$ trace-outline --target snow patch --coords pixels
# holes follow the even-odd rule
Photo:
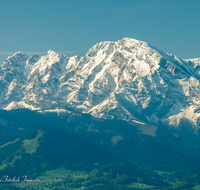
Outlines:
[[[117,136],[113,136],[111,140],[112,143],[115,144],[119,141],[120,141],[125,138],[121,137],[123,136],[118,135]]]

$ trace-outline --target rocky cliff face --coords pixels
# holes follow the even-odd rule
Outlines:
[[[185,119],[189,121],[193,127],[198,128],[200,121],[199,119],[200,115],[200,87],[199,83],[200,77],[200,63],[199,59],[184,60],[163,52],[145,42],[127,38],[114,42],[102,42],[95,45],[88,51],[84,57],[75,56],[68,58],[50,50],[47,54],[41,57],[36,55],[30,57],[22,52],[18,52],[9,58],[0,65],[0,109],[12,109],[25,107],[26,108],[46,111],[49,110],[64,110],[70,108],[82,112],[91,114],[96,117],[103,118],[117,118],[139,123],[148,122],[155,124],[162,123],[173,126],[178,127],[180,122]]]

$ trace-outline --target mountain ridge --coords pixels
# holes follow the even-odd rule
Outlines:
[[[199,84],[200,74],[200,63],[199,59],[189,59],[187,60],[179,58],[174,55],[165,53],[148,43],[128,38],[124,38],[116,42],[105,41],[94,45],[83,57],[75,56],[69,58],[50,50],[43,56],[34,55],[31,57],[22,52],[18,52],[11,56],[0,65],[0,109],[7,109],[26,108],[39,111],[56,110],[67,110],[70,108],[84,113],[88,113],[99,118],[117,118],[141,124],[148,122],[152,124],[162,124],[175,127],[180,127],[181,121],[185,119],[189,121],[194,129],[198,129],[200,113],[198,111],[200,108],[199,96],[200,88]]]

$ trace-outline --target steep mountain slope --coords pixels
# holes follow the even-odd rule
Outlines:
[[[88,51],[84,57],[75,56],[70,58],[58,54],[50,50],[47,54],[41,57],[35,55],[30,57],[23,53],[19,52],[8,58],[0,67],[0,108],[9,110],[22,107],[46,111],[49,110],[63,110],[71,108],[84,113],[89,113],[95,117],[104,118],[117,118],[139,123],[148,122],[155,124],[164,123],[162,124],[178,127],[180,123],[187,119],[192,127],[197,129],[199,125],[199,111],[200,106],[199,101],[200,88],[199,83],[200,75],[199,70],[200,66],[198,61],[190,60],[183,60],[173,55],[165,53],[152,46],[145,42],[127,38],[115,42],[102,42],[95,45]]]

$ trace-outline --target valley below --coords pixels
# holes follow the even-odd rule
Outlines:
[[[138,125],[134,125],[122,120],[100,120],[88,114],[74,113],[76,112],[56,114],[58,113],[41,113],[24,109],[19,109],[10,111],[0,111],[0,127],[1,131],[0,154],[0,181],[0,189],[103,189],[198,189],[200,170],[199,158],[200,142],[198,134],[188,134],[186,130],[179,131],[179,136],[174,136],[174,131],[160,126],[153,127],[143,130]],[[15,181],[20,177],[20,182],[12,181],[15,177]],[[23,176],[27,176],[25,182]]]

